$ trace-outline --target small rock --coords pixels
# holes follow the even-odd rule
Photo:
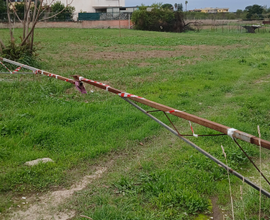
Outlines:
[[[16,206],[20,208],[20,205],[18,205]]]
[[[22,204],[25,204],[25,202],[22,202]]]
[[[38,159],[26,162],[25,165],[29,166],[33,166],[38,164],[41,163],[54,162],[52,159],[48,158],[40,158]]]
[[[25,200],[26,198],[27,197],[23,197],[21,198]]]

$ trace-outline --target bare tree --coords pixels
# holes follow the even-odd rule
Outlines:
[[[13,34],[13,27],[14,23],[11,20],[11,11],[12,11],[14,15],[23,26],[23,32],[21,37],[21,42],[18,46],[27,46],[30,51],[33,51],[34,39],[34,32],[36,25],[39,21],[46,20],[54,17],[60,14],[61,13],[68,7],[72,4],[73,0],[70,0],[70,3],[67,3],[65,8],[57,13],[49,17],[43,18],[45,10],[48,8],[57,0],[52,0],[48,2],[43,0],[36,0],[33,2],[30,0],[24,0],[24,16],[21,20],[16,11],[16,5],[12,4],[11,0],[6,0],[7,14],[8,22],[8,26],[10,34],[10,40],[11,44],[15,44],[15,40]],[[0,39],[0,53],[4,48],[5,50],[6,46],[3,42],[1,38]]]

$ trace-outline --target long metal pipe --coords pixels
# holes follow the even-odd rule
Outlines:
[[[122,98],[126,101],[139,110],[152,119],[158,123],[172,133],[200,152],[210,159],[216,163],[221,167],[222,167],[227,170],[234,175],[254,188],[255,189],[262,192],[265,195],[270,198],[270,193],[263,189],[262,189],[258,186],[240,174],[232,169],[210,154],[199,147],[195,144],[189,140],[181,136],[174,130],[158,119],[152,115],[150,114],[139,106],[134,103],[126,98]]]
[[[38,69],[27,65],[22,64],[18,62],[14,61],[4,58],[0,57],[0,61],[8,62],[9,63],[14,65],[23,67],[23,68],[31,70],[33,73],[34,74],[39,74],[44,75],[58,79],[64,81],[74,84],[75,84],[75,81],[71,79],[64,77],[63,77],[59,75],[53,74],[49,72]]]
[[[31,72],[20,72],[12,73],[4,72],[0,72],[0,74],[12,74],[10,75],[15,74],[23,74],[21,75],[28,74],[34,74]]]
[[[162,111],[167,112],[178,117],[185,119],[209,128],[220,132],[229,135],[230,137],[239,139],[255,145],[259,146],[259,140],[261,143],[261,147],[265,148],[270,150],[270,142],[259,138],[255,136],[246,133],[212,121],[181,111],[161,104],[154,102],[138,96],[126,93],[102,83],[96,81],[90,80],[80,76],[76,76],[79,80],[86,83],[105,90],[109,92],[114,93],[121,96],[124,96],[132,100]],[[41,70],[13,61],[0,57],[0,60],[28,69],[32,70],[36,74],[41,74],[56,78],[61,80],[75,84],[75,81],[58,75],[52,74],[48,72]]]
[[[138,96],[126,93],[102,83],[84,78],[79,76],[75,76],[74,78],[84,82],[100,88],[113,93],[117,94],[132,105],[157,122],[172,133],[200,152],[223,168],[230,171],[231,173],[257,190],[262,192],[265,195],[270,198],[270,193],[261,188],[237,172],[233,170],[225,164],[220,161],[207,152],[202,149],[187,139],[181,136],[179,136],[177,132],[153,116],[137,105],[133,102],[127,99],[128,98],[146,105],[157,109],[174,115],[194,122],[221,132],[227,134],[229,127],[195,116],[157,103],[151,101]],[[70,83],[75,84],[75,81],[58,75],[54,74],[26,65],[0,57],[0,60],[31,70],[35,74],[40,74],[44,75],[65,81]],[[258,145],[260,140],[256,137],[234,129],[229,131],[233,132],[227,135]],[[270,149],[270,142],[261,139],[261,146]]]

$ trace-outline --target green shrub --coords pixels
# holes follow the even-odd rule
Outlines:
[[[51,19],[49,20],[55,20],[62,21],[73,20],[73,14],[75,10],[75,7],[70,6],[64,7],[66,6],[59,1],[58,1],[53,4],[52,3],[51,10],[52,14],[56,14],[60,12],[62,12]]]
[[[186,25],[185,25],[183,13],[179,11],[175,12],[171,10],[159,8],[154,7],[151,11],[147,11],[147,7],[143,6],[138,10],[136,11],[132,14],[132,21],[134,24],[134,28],[138,30],[158,31],[173,32],[182,32],[186,29]]]
[[[14,42],[11,42],[3,49],[2,53],[0,53],[2,57],[15,61],[17,61],[24,64],[33,66],[38,67],[40,66],[38,62],[38,57],[37,59],[38,54],[36,53],[37,47],[33,47],[33,49],[32,50],[29,44],[21,45],[19,45]],[[11,66],[9,64],[5,64],[9,67]],[[10,67],[13,68],[15,67]]]

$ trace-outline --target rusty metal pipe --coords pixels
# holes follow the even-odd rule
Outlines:
[[[189,140],[178,134],[178,132],[174,130],[164,123],[150,114],[139,106],[134,103],[126,98],[122,98],[136,108],[155,121],[182,140],[186,142],[186,143],[194,148],[219,165],[219,166],[225,168],[223,169],[229,170],[229,172],[239,178],[240,180],[245,182],[252,187],[257,190],[260,191],[269,198],[270,198],[270,193],[263,189],[258,186],[234,170],[229,167],[225,164],[210,154],[199,147],[195,144]]]
[[[1,58],[0,56],[0,61],[8,62],[9,63],[14,65],[24,67],[22,68],[28,69],[34,72],[32,73],[35,74],[39,74],[44,75],[58,79],[64,81],[74,84],[75,84],[75,81],[71,79],[64,77],[63,77],[59,75],[53,74],[49,72],[38,69],[27,65],[22,64],[18,62],[14,61],[4,58]]]
[[[10,74],[8,75],[17,74],[23,74],[21,75],[28,74],[33,74],[33,72],[18,72],[14,73],[4,72],[0,72],[0,74]]]
[[[259,138],[255,136],[246,133],[212,121],[181,111],[149,100],[136,96],[131,97],[127,97],[130,99],[161,111],[168,112],[171,114],[206,127],[220,132],[229,135],[230,137],[239,139],[255,145],[259,146]],[[33,71],[37,74],[42,74],[56,78],[70,83],[75,84],[75,81],[64,77],[60,76],[44,71],[13,61],[0,57],[0,60],[16,65],[21,66],[24,68],[29,69]],[[81,81],[99,88],[118,95],[124,92],[99,82],[87,79],[83,77],[76,75],[75,77],[80,79]],[[261,147],[265,148],[270,150],[270,142],[265,140],[261,139]]]
[[[247,142],[259,146],[259,138],[255,136],[246,133],[229,127],[197,116],[166,106],[149,100],[136,97],[127,97],[130,99],[161,111],[168,112],[171,114],[176,116],[201,125],[228,135],[233,137]],[[107,87],[107,86],[103,84],[99,84],[98,82],[80,77],[82,81],[89,84],[108,91],[115,94],[119,94],[123,93],[123,92],[119,90],[112,87]],[[262,147],[270,150],[270,142],[265,140],[261,139],[261,145]],[[232,134],[228,133],[231,132]]]

